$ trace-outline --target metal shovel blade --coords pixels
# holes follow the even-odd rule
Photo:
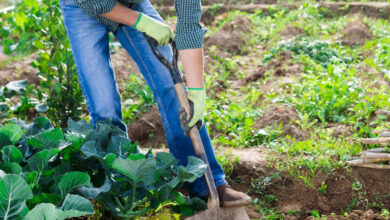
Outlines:
[[[221,208],[216,209],[217,213],[215,216],[215,211],[213,210],[208,209],[204,211],[197,213],[194,215],[186,218],[186,220],[210,220],[214,219],[219,220],[248,220],[250,219],[246,212],[245,208],[243,207],[221,207]]]

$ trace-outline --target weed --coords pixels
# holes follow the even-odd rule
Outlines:
[[[273,179],[278,178],[280,178],[280,173],[278,172],[274,173],[273,173],[269,176],[261,176],[251,181],[251,185],[249,189],[250,194],[251,193],[255,193],[261,196],[265,196],[266,190],[266,188],[270,185],[271,185]]]
[[[384,208],[381,210],[381,217],[382,215],[385,219],[389,219],[390,217],[390,213],[388,209]]]
[[[229,150],[220,155],[217,154],[216,157],[217,160],[221,165],[223,169],[226,176],[228,177],[232,174],[234,167],[234,165],[238,164],[241,158],[232,154],[232,148],[229,149]]]
[[[321,182],[321,185],[318,190],[320,191],[318,192],[325,193],[326,193],[327,185],[326,186],[325,182]]]
[[[346,210],[346,211],[350,211],[355,207],[362,207],[363,209],[367,209],[369,206],[369,202],[367,198],[367,192],[363,190],[363,185],[357,180],[352,183],[353,198],[351,202],[348,206]]]

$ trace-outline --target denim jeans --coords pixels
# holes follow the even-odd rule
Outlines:
[[[61,0],[60,4],[65,26],[71,45],[77,69],[80,86],[85,97],[92,124],[100,120],[112,119],[114,124],[118,125],[122,130],[126,131],[126,126],[122,121],[121,102],[110,58],[109,45],[109,28],[86,14],[71,0]],[[142,33],[129,26],[121,25],[113,34],[134,60],[152,91],[160,113],[170,151],[179,161],[180,165],[186,165],[188,156],[196,156],[190,138],[184,135],[178,116],[180,107],[169,72],[154,55]],[[204,126],[199,130],[206,152],[216,185],[226,184],[225,175],[215,156],[206,127]],[[149,0],[145,0],[141,3],[132,5],[132,9],[143,13],[158,20],[163,21]],[[203,178],[198,178],[191,186],[192,193],[201,196],[207,195],[208,191]],[[172,51],[169,45],[158,48],[162,54],[172,61]]]

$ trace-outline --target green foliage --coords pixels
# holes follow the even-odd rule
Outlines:
[[[0,215],[2,219],[20,218],[31,219],[63,219],[87,215],[94,213],[93,207],[88,199],[93,199],[114,215],[129,218],[145,214],[150,211],[156,210],[168,204],[176,204],[180,211],[193,213],[196,208],[190,204],[197,203],[193,200],[179,200],[183,196],[175,193],[174,188],[186,182],[192,182],[203,175],[206,165],[197,158],[189,157],[187,167],[179,166],[177,161],[170,153],[158,153],[155,158],[150,150],[147,154],[136,153],[137,145],[132,145],[124,132],[111,124],[110,120],[98,123],[96,129],[84,121],[76,122],[70,119],[68,128],[63,130],[53,127],[48,119],[41,117],[36,119],[31,124],[27,124],[23,121],[14,119],[0,128],[0,150],[1,156],[0,173]]]
[[[251,181],[250,186],[249,192],[255,193],[261,196],[265,196],[266,194],[266,188],[271,185],[273,180],[276,178],[280,178],[280,173],[278,172],[276,173],[272,173],[271,175],[267,176],[260,176],[259,178],[255,178],[257,179]]]
[[[58,125],[65,128],[68,118],[79,118],[82,111],[81,104],[84,100],[77,78],[77,73],[66,32],[62,19],[60,8],[57,0],[46,0],[42,2],[47,10],[46,20],[41,24],[38,33],[42,33],[34,43],[35,48],[38,49],[39,58],[32,64],[39,69],[39,75],[42,79],[41,86],[38,90],[39,99],[45,102],[48,107],[47,116]]]
[[[68,194],[64,200],[62,206],[57,208],[54,204],[48,203],[43,203],[38,205],[28,212],[25,218],[26,220],[45,219],[65,220],[66,219],[76,217],[93,214],[94,212],[92,204],[85,198],[77,195]]]
[[[138,75],[132,74],[129,80],[126,84],[124,92],[121,95],[124,101],[123,116],[123,120],[127,122],[132,122],[139,118],[142,113],[148,112],[153,105],[155,105],[153,94],[150,88],[142,78]]]
[[[26,209],[26,200],[31,199],[33,195],[32,194],[31,190],[24,179],[17,175],[11,174],[7,174],[0,178],[0,217],[5,220],[11,219],[16,217]]]
[[[353,121],[352,117],[356,115],[355,106],[362,102],[367,104],[364,98],[364,89],[359,79],[355,76],[356,72],[353,70],[343,66],[337,66],[329,65],[325,72],[317,72],[317,75],[309,74],[303,77],[302,84],[292,87],[294,95],[291,98],[291,102],[295,104],[298,110],[308,113],[310,117],[319,119],[323,122],[332,122],[347,123]]]
[[[270,54],[264,57],[263,62],[267,62],[276,56],[279,52],[284,51],[290,51],[297,55],[306,55],[315,62],[320,64],[326,68],[328,66],[333,63],[347,63],[352,62],[350,58],[343,56],[344,57],[339,56],[337,49],[332,48],[330,42],[317,41],[313,41],[305,38],[298,41],[299,42],[293,41],[283,42],[276,47],[270,50]]]
[[[259,109],[254,109],[244,103],[238,104],[225,98],[223,106],[220,102],[213,100],[206,100],[207,110],[208,114],[205,120],[212,125],[212,127],[216,129],[220,135],[215,136],[213,141],[221,144],[235,147],[244,146],[248,147],[271,142],[277,139],[279,135],[276,130],[257,130],[253,128],[255,119],[259,117],[261,110]]]
[[[7,54],[15,53],[24,54],[28,54],[34,51],[33,42],[39,39],[39,35],[44,34],[40,32],[43,23],[48,21],[49,14],[48,11],[48,7],[40,5],[38,1],[34,0],[24,0],[15,2],[15,9],[12,10],[6,13],[0,13],[0,27],[1,32],[0,45],[4,46],[4,52]]]
[[[66,127],[68,117],[75,118],[79,118],[82,111],[81,105],[84,99],[81,92],[77,79],[76,69],[63,23],[58,0],[46,0],[42,1],[32,0],[24,0],[17,3],[14,9],[7,13],[0,14],[0,18],[2,38],[0,40],[0,44],[4,46],[4,52],[8,54],[27,54],[38,51],[39,58],[32,65],[40,70],[38,74],[41,78],[41,85],[34,89],[33,86],[27,86],[27,81],[18,81],[20,85],[15,85],[22,89],[15,90],[8,85],[5,88],[15,93],[11,96],[18,94],[20,102],[8,107],[3,103],[0,108],[0,113],[5,117],[9,115],[3,112],[8,110],[19,115],[28,115],[30,109],[35,107],[36,112],[41,113],[46,112],[49,118],[62,127]],[[3,92],[0,92],[0,102],[7,102],[8,100],[1,97]]]
[[[37,99],[37,92],[32,85],[28,85],[27,80],[18,80],[16,81],[12,81],[0,88],[0,118],[4,118],[11,117],[15,115],[21,118],[26,118],[31,115],[30,110],[35,107],[35,110],[39,113],[43,113],[47,111],[47,109],[44,104]]]

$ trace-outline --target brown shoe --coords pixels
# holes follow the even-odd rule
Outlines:
[[[217,189],[221,206],[226,207],[230,207],[245,206],[251,204],[251,198],[243,192],[235,191],[231,186],[227,184],[224,184],[216,188]]]

